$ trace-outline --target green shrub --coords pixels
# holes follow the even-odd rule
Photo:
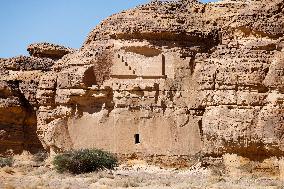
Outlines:
[[[63,172],[69,172],[75,174],[86,173],[95,171],[103,169],[113,169],[117,164],[117,158],[112,154],[111,153],[96,149],[85,149],[81,150],[78,150],[70,151],[60,154],[56,155],[53,161],[53,165],[54,165],[56,170],[62,173]]]
[[[6,166],[11,167],[13,163],[13,159],[10,157],[6,158],[2,157],[0,157],[0,166],[1,168]]]

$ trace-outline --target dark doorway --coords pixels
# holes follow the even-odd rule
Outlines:
[[[140,138],[139,134],[135,134],[134,136],[135,140],[135,144],[140,144]]]

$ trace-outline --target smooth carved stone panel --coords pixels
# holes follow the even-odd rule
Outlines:
[[[165,56],[161,54],[158,55],[153,57],[148,57],[138,54],[126,52],[120,52],[115,55],[114,64],[112,68],[112,77],[123,78],[127,77],[132,78],[140,77],[145,78],[164,78],[166,77],[165,64]]]
[[[168,155],[172,154],[181,155],[185,155],[194,154],[201,149],[201,142],[199,134],[198,119],[183,120],[177,119],[179,115],[172,111],[166,112],[164,116],[162,113],[151,113],[151,110],[139,111],[129,111],[126,109],[118,109],[107,116],[107,110],[104,110],[95,114],[87,114],[79,119],[74,119],[70,120],[68,126],[71,139],[75,148],[90,147],[102,148],[113,152],[122,154],[137,153],[143,153],[148,155],[155,154],[161,154]],[[134,136],[139,137],[139,144],[136,140]],[[182,124],[177,124],[176,122],[180,122]]]

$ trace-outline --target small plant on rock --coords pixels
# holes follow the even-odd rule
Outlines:
[[[117,158],[112,154],[108,152],[102,150],[94,149],[84,149],[82,150],[75,150],[66,152],[58,155],[54,157],[53,164],[55,168],[58,172],[69,172],[74,174],[78,174],[91,172],[104,169],[113,169],[116,165],[117,167]]]

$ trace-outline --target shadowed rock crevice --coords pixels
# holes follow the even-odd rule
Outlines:
[[[1,117],[0,126],[2,135],[1,136],[1,144],[0,153],[5,153],[7,150],[12,149],[14,153],[20,153],[24,150],[34,153],[38,152],[40,150],[44,150],[40,142],[36,133],[37,127],[36,117],[36,113],[32,106],[29,102],[21,92],[19,88],[19,81],[7,81],[5,88],[10,91],[8,96],[2,93],[3,100],[4,98],[6,102],[4,105],[2,100],[1,113]],[[11,102],[10,99],[15,99]]]

